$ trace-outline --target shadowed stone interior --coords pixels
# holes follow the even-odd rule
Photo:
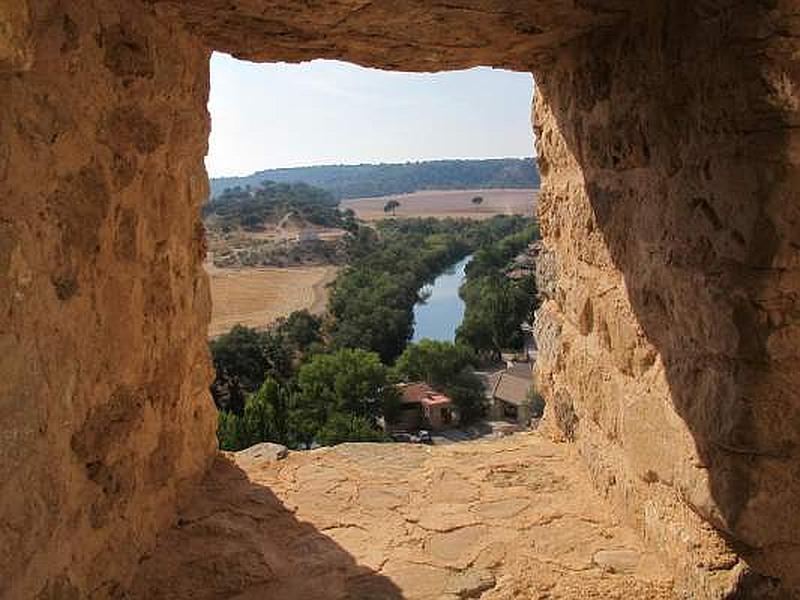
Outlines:
[[[534,121],[543,186],[539,207],[549,277],[537,327],[541,350],[537,378],[548,404],[547,426],[552,435],[577,446],[596,487],[673,567],[677,588],[692,597],[787,594],[800,590],[800,370],[797,366],[800,337],[799,56],[800,16],[792,0],[670,2],[621,0],[290,1],[18,0],[0,7],[0,438],[0,597],[116,597],[129,587],[136,562],[148,552],[215,456],[215,415],[207,390],[211,373],[205,343],[210,301],[201,262],[205,251],[199,208],[208,191],[203,161],[208,137],[208,58],[213,48],[258,61],[334,58],[390,69],[437,70],[486,65],[530,71],[536,79]]]

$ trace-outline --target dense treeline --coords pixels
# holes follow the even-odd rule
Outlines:
[[[493,243],[525,228],[529,221],[522,217],[497,216],[486,221],[419,219],[386,221],[379,226],[379,234],[364,241],[367,247],[355,253],[356,257],[348,268],[338,276],[332,288],[328,309],[332,319],[328,330],[334,347],[356,347],[376,352],[387,365],[393,362],[402,352],[413,333],[413,306],[419,299],[419,289],[448,266],[476,249]]]
[[[235,326],[226,334],[212,341],[210,345],[216,376],[211,389],[215,402],[220,409],[240,414],[244,408],[246,395],[255,392],[268,376],[280,382],[287,381],[293,377],[298,366],[309,357],[323,348],[322,320],[306,311],[296,311],[286,319],[279,320],[273,327],[266,331],[259,331],[239,325]]]
[[[398,393],[393,383],[402,380],[423,380],[449,394],[455,400],[464,423],[479,417],[482,410],[482,385],[471,369],[479,363],[476,353],[466,345],[424,341],[419,344],[408,344],[413,328],[413,306],[419,298],[419,288],[446,267],[472,251],[486,263],[499,252],[504,257],[530,236],[529,219],[501,216],[485,221],[419,219],[384,222],[377,231],[359,226],[349,238],[351,265],[337,277],[329,301],[328,315],[324,320],[299,310],[262,333],[239,325],[210,344],[217,376],[211,390],[220,412],[218,435],[223,449],[238,450],[263,440],[276,441],[292,447],[309,447],[312,443],[333,444],[345,441],[380,441],[386,439],[378,424],[381,417],[390,417],[398,407]]]
[[[521,231],[508,236],[493,244],[484,247],[477,251],[466,268],[466,280],[458,292],[466,304],[464,317],[456,335],[457,341],[469,346],[479,353],[499,360],[501,351],[508,349],[521,349],[524,342],[520,324],[531,319],[535,307],[536,295],[535,281],[532,275],[516,279],[509,278],[503,272],[513,258],[525,249],[529,243],[538,238],[538,228],[533,224]]]
[[[291,212],[297,219],[313,224],[332,227],[353,227],[353,214],[342,214],[337,208],[338,201],[328,191],[303,183],[277,183],[273,181],[265,180],[256,185],[228,190],[206,204],[203,209],[204,218],[212,218],[217,225],[224,230],[241,227],[247,230],[257,230],[266,222],[275,224]]]
[[[314,443],[330,445],[346,441],[384,441],[385,436],[378,426],[378,417],[392,410],[397,403],[397,391],[389,382],[389,369],[381,363],[376,354],[357,349],[342,349],[335,352],[323,352],[307,356],[290,378],[277,379],[266,364],[266,376],[260,387],[247,396],[240,410],[220,409],[218,435],[222,449],[239,450],[262,441],[278,442],[294,448],[301,447],[309,448]]]
[[[519,159],[449,160],[414,162],[399,164],[374,164],[319,166],[266,170],[242,177],[211,178],[211,198],[219,196],[227,189],[253,187],[259,186],[265,180],[283,183],[301,182],[327,190],[336,199],[371,197],[407,193],[423,190],[444,189],[513,188],[537,188],[540,182],[538,171],[533,158]]]
[[[218,435],[222,450],[239,450],[263,441],[279,442],[293,448],[309,448],[314,444],[331,445],[347,441],[388,441],[379,424],[379,418],[392,418],[399,410],[399,392],[394,384],[399,381],[425,381],[450,396],[458,407],[461,422],[467,424],[483,415],[483,385],[473,371],[479,360],[469,347],[458,344],[427,340],[408,345],[393,367],[384,366],[377,354],[360,349],[342,349],[320,348],[302,358],[288,378],[276,372],[268,357],[269,345],[265,334],[241,326],[217,341],[216,351],[223,345],[232,347],[245,336],[260,341],[249,348],[257,350],[251,357],[265,370],[263,383],[245,396],[240,406],[220,405]]]

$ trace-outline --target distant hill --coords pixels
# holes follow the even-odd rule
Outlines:
[[[301,182],[327,190],[336,200],[365,197],[373,197],[427,190],[496,188],[538,188],[540,181],[535,162],[532,158],[518,159],[503,159],[461,160],[444,160],[390,164],[374,164],[318,166],[265,170],[244,177],[227,177],[211,179],[211,197],[218,197],[225,189],[257,187],[267,180],[279,183],[292,183]]]
[[[328,191],[303,183],[278,183],[267,181],[262,184],[246,189],[240,187],[227,189],[204,206],[203,213],[207,226],[228,230],[241,227],[246,230],[258,231],[268,224],[276,224],[289,214],[297,220],[318,225],[337,227],[342,224],[342,217],[336,207],[338,202]]]

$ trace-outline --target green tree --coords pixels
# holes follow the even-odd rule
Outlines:
[[[348,431],[342,425],[342,417],[362,419],[371,429],[378,431],[376,424],[385,407],[394,405],[397,400],[397,390],[388,382],[388,369],[381,363],[377,354],[359,349],[343,349],[331,354],[316,355],[299,369],[297,380],[297,388],[292,409],[292,421],[300,439],[308,445],[314,439],[320,442],[319,435],[324,430],[328,432],[325,439],[332,439],[331,431]],[[351,441],[361,441],[362,436],[359,432]],[[360,424],[352,431],[362,431]],[[337,441],[346,441],[337,437]]]
[[[248,438],[249,445],[265,441],[277,442],[285,444],[289,443],[288,428],[287,394],[284,388],[276,381],[269,376],[256,393],[251,395],[245,403],[244,417],[244,423]]]
[[[466,304],[464,318],[456,333],[457,341],[469,345],[477,351],[488,353],[498,360],[503,349],[520,349],[524,341],[520,326],[532,313],[535,308],[535,287],[532,277],[516,280],[510,280],[497,270],[477,277],[468,273],[467,282],[461,286],[460,293]]]
[[[486,402],[483,383],[475,373],[470,371],[461,371],[445,388],[445,392],[451,397],[458,408],[460,417],[462,423],[470,423],[484,416]]]
[[[462,344],[426,339],[417,343],[408,345],[395,364],[395,371],[402,377],[408,380],[421,380],[436,386],[443,386],[452,383],[460,373],[469,368],[477,365],[477,359],[471,348]]]
[[[292,444],[288,410],[288,391],[273,378],[268,377],[258,391],[247,396],[242,415],[220,410],[218,424],[218,437],[221,449],[237,451],[261,442],[268,441],[288,444]]]
[[[256,330],[240,325],[235,325],[229,332],[211,341],[209,345],[215,369],[229,377],[236,377],[244,391],[251,392],[258,388],[263,380],[267,365],[263,350],[263,338]]]
[[[244,409],[246,394],[255,390],[261,383],[268,368],[268,361],[265,353],[264,342],[261,334],[254,330],[237,324],[231,331],[210,342],[209,346],[215,370],[215,379],[210,388],[213,398],[218,409],[241,415]]]
[[[342,211],[342,223],[341,227],[345,230],[352,234],[354,234],[358,231],[359,227],[358,221],[355,213],[352,209],[348,209]]]
[[[326,415],[338,412],[348,413],[372,419],[380,414],[388,382],[387,369],[381,362],[377,354],[359,349],[342,349],[334,353],[317,355],[300,368],[297,380],[298,394],[306,400],[321,405]]]
[[[387,436],[381,431],[376,429],[370,421],[363,417],[341,413],[334,413],[317,433],[317,441],[323,445],[333,445],[345,442],[380,442],[387,441]]]
[[[326,415],[322,407],[311,398],[307,399],[298,393],[294,393],[291,398],[291,402],[288,415],[289,427],[293,438],[298,444],[302,444],[306,449],[310,449],[318,431],[324,424],[326,419]]]
[[[383,361],[390,362],[399,355],[413,331],[413,307],[416,297],[416,286],[407,284],[404,280],[393,277],[388,272],[372,270],[366,267],[357,267],[348,270],[342,277],[338,278],[329,298],[328,308],[333,319],[329,329],[333,344],[337,348],[359,348],[377,352]]]
[[[313,315],[307,310],[293,311],[289,317],[279,323],[277,330],[283,341],[291,347],[293,351],[304,352],[313,344],[322,341],[321,334],[322,320],[320,317]]]
[[[400,202],[394,199],[392,199],[385,204],[383,209],[385,213],[391,212],[394,217],[396,213],[396,209],[400,206]]]
[[[231,412],[221,410],[218,414],[218,422],[217,433],[220,449],[228,451],[236,451],[246,447],[246,436],[243,426],[243,418]]]

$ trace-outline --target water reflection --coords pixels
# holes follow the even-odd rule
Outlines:
[[[424,287],[422,293],[426,300],[415,305],[414,310],[415,327],[412,341],[417,342],[424,338],[445,341],[454,341],[456,330],[463,318],[464,312],[464,303],[457,293],[465,277],[465,268],[473,256],[468,256],[452,266],[436,278],[433,283]]]

